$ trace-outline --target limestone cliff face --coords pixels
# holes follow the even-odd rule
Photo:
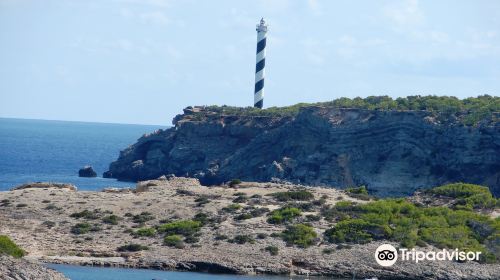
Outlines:
[[[488,185],[496,196],[500,196],[500,124],[495,114],[492,120],[482,122],[474,127],[465,126],[453,119],[439,121],[428,111],[379,111],[355,109],[341,109],[313,106],[301,109],[296,116],[279,117],[259,116],[227,116],[199,107],[185,109],[183,115],[179,115],[173,120],[174,127],[167,130],[160,130],[140,138],[138,142],[121,152],[119,159],[111,164],[106,175],[123,180],[140,180],[149,179],[172,173],[178,176],[198,177],[202,183],[213,184],[237,178],[249,181],[268,181],[277,179],[312,185],[325,185],[337,187],[365,185],[379,196],[395,196],[409,194],[420,188],[426,188],[450,182],[460,181]]]

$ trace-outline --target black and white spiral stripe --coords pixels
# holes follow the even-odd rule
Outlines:
[[[265,53],[266,42],[267,26],[262,18],[259,25],[257,25],[257,41],[256,64],[255,78],[254,101],[254,107],[261,108],[263,107],[264,87]]]

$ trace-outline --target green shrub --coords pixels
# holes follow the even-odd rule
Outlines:
[[[229,186],[232,187],[236,186],[237,185],[242,183],[243,182],[239,179],[233,179],[229,182]]]
[[[322,251],[323,254],[332,254],[335,250],[332,248],[324,248]]]
[[[403,199],[384,199],[364,204],[356,205],[348,203],[337,204],[333,209],[326,208],[329,211],[334,212],[337,218],[341,215],[346,215],[343,219],[339,220],[333,227],[325,231],[325,240],[336,243],[364,243],[378,239],[383,239],[400,242],[403,247],[426,246],[430,244],[438,247],[465,250],[482,251],[485,257],[482,261],[489,262],[500,257],[500,244],[496,250],[495,244],[489,241],[496,234],[500,235],[500,219],[492,219],[485,215],[466,210],[454,210],[447,207],[420,207]]]
[[[235,218],[235,220],[244,220],[253,218],[253,216],[249,213],[242,213],[244,214],[237,215]]]
[[[291,245],[296,245],[304,248],[308,247],[312,245],[316,242],[317,234],[311,226],[303,224],[298,224],[290,226],[282,233],[282,237],[284,241]]]
[[[258,238],[256,239],[265,239],[269,236],[265,233],[258,233],[256,237]]]
[[[255,242],[254,238],[249,235],[236,235],[231,241],[235,243],[242,244],[249,243],[253,244]]]
[[[210,202],[210,199],[206,196],[201,196],[197,198],[196,197],[195,201],[197,204],[197,206],[204,206],[202,205],[206,204]]]
[[[339,222],[332,228],[325,231],[325,236],[330,242],[339,243],[347,242],[360,243],[365,243],[369,242],[373,239],[371,234],[369,230],[376,226],[360,219],[354,219],[352,220],[347,220]]]
[[[279,224],[286,223],[291,221],[297,217],[299,217],[302,213],[300,209],[291,207],[287,207],[279,209],[278,209],[271,212],[269,217],[267,221],[272,224]]]
[[[82,210],[84,211],[78,212],[73,213],[69,216],[77,219],[82,218],[90,220],[97,219],[99,218],[99,215],[97,210],[92,211],[86,210]]]
[[[182,239],[182,236],[173,234],[175,235],[168,235],[164,237],[164,244],[170,247],[180,248],[184,248],[184,243]]]
[[[455,183],[434,188],[427,191],[427,192],[432,194],[444,196],[457,199],[457,208],[462,209],[488,209],[495,208],[497,204],[497,200],[492,195],[488,187],[481,186],[472,184],[460,183]]]
[[[199,221],[202,226],[207,224],[209,222],[209,218],[208,214],[200,212],[200,213],[195,214],[194,218],[193,216],[193,221]]]
[[[149,237],[154,236],[156,233],[156,229],[152,228],[148,228],[145,227],[137,229],[133,234],[134,236]]]
[[[295,191],[279,192],[269,194],[278,200],[283,202],[288,201],[306,201],[311,200],[315,197],[314,196],[311,192],[303,190],[299,191]]]
[[[91,229],[92,228],[90,224],[88,223],[76,223],[71,229],[71,233],[76,234],[83,234],[88,233]]]
[[[141,212],[141,213],[132,217],[132,221],[135,223],[143,224],[144,223],[151,220],[154,220],[155,218],[152,213],[146,212]]]
[[[109,216],[105,216],[102,220],[104,223],[113,225],[117,225],[119,220],[121,219],[118,216],[114,215],[107,215]]]
[[[2,235],[0,235],[0,255],[4,254],[12,256],[16,258],[20,258],[24,256],[26,254],[24,250],[23,250],[11,240],[8,236]]]
[[[228,212],[233,213],[242,208],[242,206],[240,204],[234,203],[232,204],[231,204],[226,207],[222,208],[222,210]]]
[[[165,224],[159,226],[157,230],[161,233],[165,233],[167,235],[174,235],[174,234],[186,236],[192,235],[200,230],[202,225],[199,221],[187,220],[178,220],[180,221],[176,221]]]
[[[55,226],[56,224],[55,222],[51,221],[45,221],[41,224],[43,225],[47,227],[47,228],[51,228]]]
[[[266,251],[270,253],[270,255],[274,256],[278,255],[279,251],[279,248],[275,246],[267,246],[266,248],[265,246],[265,251]]]
[[[148,250],[150,249],[146,246],[139,244],[132,243],[134,244],[129,244],[121,246],[117,248],[117,251],[122,252],[136,252],[144,250]]]
[[[262,109],[251,107],[211,106],[206,107],[207,111],[192,113],[194,119],[202,120],[208,117],[208,114],[216,113],[222,115],[249,116],[295,117],[301,109],[314,106],[320,106],[330,108],[352,108],[374,110],[423,110],[432,113],[439,121],[446,121],[457,118],[462,123],[466,125],[474,125],[483,120],[492,119],[493,112],[500,112],[500,97],[485,95],[463,99],[461,100],[455,97],[445,96],[423,96],[418,95],[414,96],[401,97],[394,99],[388,96],[369,96],[365,98],[358,97],[351,99],[345,97],[326,102],[312,103],[301,103],[285,107],[273,107]]]

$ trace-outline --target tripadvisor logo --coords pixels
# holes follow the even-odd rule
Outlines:
[[[398,259],[399,256],[400,261],[411,261],[417,263],[424,260],[433,261],[442,261],[446,260],[451,261],[478,261],[480,257],[481,252],[465,251],[459,251],[458,249],[452,250],[443,249],[438,251],[419,251],[414,248],[410,250],[405,248],[400,248],[399,251],[393,246],[389,244],[381,244],[376,250],[374,256],[377,263],[382,266],[386,267],[394,265]]]

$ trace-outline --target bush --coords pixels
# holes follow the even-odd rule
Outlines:
[[[83,234],[88,233],[91,229],[91,225],[88,223],[76,223],[71,229],[71,233],[76,234]]]
[[[296,245],[305,248],[310,246],[314,244],[317,237],[317,234],[311,226],[303,224],[298,224],[290,226],[282,233],[282,237],[284,241],[291,245]]]
[[[70,216],[70,217],[78,219],[82,218],[90,220],[97,219],[99,218],[98,211],[96,210],[92,211],[86,210],[82,210],[84,211],[72,213]]]
[[[113,225],[117,225],[119,220],[121,219],[118,216],[114,215],[107,215],[109,216],[105,216],[102,220],[104,223]]]
[[[486,256],[483,261],[487,262],[500,257],[500,250],[494,249],[495,247],[489,240],[496,234],[500,235],[500,219],[493,220],[489,216],[480,214],[467,210],[455,210],[445,207],[419,207],[414,204],[403,199],[384,199],[359,205],[345,203],[341,205],[337,204],[335,208],[327,211],[334,211],[338,216],[345,215],[345,217],[324,233],[326,239],[331,242],[338,243],[365,243],[375,239],[383,239],[400,242],[403,247],[425,246],[429,244],[439,247],[466,250],[481,251]]]
[[[134,232],[133,233],[134,236],[149,237],[154,236],[156,233],[156,229],[152,228],[148,228],[142,227],[144,228],[140,228]]]
[[[11,240],[8,236],[2,235],[0,235],[0,255],[4,254],[12,256],[16,258],[20,258],[24,256],[26,254],[24,250],[23,250]]]
[[[197,206],[201,206],[210,202],[210,199],[206,196],[201,196],[197,198],[196,197],[195,201],[197,204]]]
[[[235,243],[242,244],[244,244],[248,242],[253,244],[255,242],[254,238],[249,235],[236,235],[231,241]]]
[[[226,207],[222,208],[222,210],[228,212],[233,213],[242,208],[242,206],[240,204],[234,203],[232,204],[231,204]]]
[[[28,206],[28,205],[24,203],[19,203],[21,204],[17,204],[16,207],[19,208],[23,208]]]
[[[347,220],[339,222],[332,228],[325,231],[325,236],[330,242],[339,243],[347,242],[360,243],[366,243],[372,241],[372,235],[368,231],[375,226],[361,219],[355,219],[351,220]]]
[[[270,213],[270,217],[266,220],[270,223],[273,224],[279,224],[286,223],[291,221],[295,218],[301,215],[301,210],[297,208],[289,207],[279,209],[275,210]]]
[[[122,252],[136,252],[144,250],[148,250],[150,249],[146,246],[139,244],[135,244],[135,243],[133,244],[129,244],[121,246],[117,248],[117,251]]]
[[[182,236],[178,235],[168,235],[164,237],[164,244],[170,247],[180,248],[184,248],[184,243],[182,239]]]
[[[351,197],[356,198],[362,200],[369,200],[370,198],[370,197],[367,190],[365,186],[359,186],[361,187],[351,188],[347,188],[346,190],[349,194]]]
[[[236,186],[237,185],[242,183],[243,182],[239,179],[233,179],[229,182],[229,186],[232,187]]]
[[[178,220],[180,221],[176,221],[161,225],[158,228],[158,232],[163,233],[167,235],[174,235],[174,234],[186,236],[192,235],[199,231],[201,228],[201,224],[199,221],[187,220]]]
[[[299,191],[295,191],[279,192],[269,194],[278,200],[283,202],[288,201],[292,201],[296,200],[301,201],[307,201],[311,200],[315,197],[314,196],[311,192],[303,190]]]
[[[278,255],[279,251],[279,248],[275,246],[267,246],[266,248],[265,246],[265,251],[266,251],[270,253],[270,255],[274,256]]]
[[[461,209],[491,209],[496,207],[497,203],[497,199],[495,199],[487,187],[472,184],[460,183],[455,183],[434,188],[427,191],[427,192],[432,194],[444,196],[457,199],[456,208]]]
[[[272,107],[264,109],[258,109],[253,107],[207,106],[207,111],[193,113],[193,117],[200,120],[206,118],[208,113],[217,113],[223,115],[250,116],[295,117],[301,109],[313,106],[320,106],[330,108],[353,108],[373,110],[422,110],[430,112],[440,121],[445,121],[456,118],[460,122],[466,125],[474,125],[483,120],[487,120],[492,119],[493,112],[500,112],[500,98],[488,95],[483,95],[476,97],[472,97],[461,100],[455,97],[443,96],[423,96],[417,95],[415,96],[400,97],[395,100],[388,96],[369,96],[365,98],[358,97],[351,99],[345,97],[326,102],[312,103],[301,103],[285,107]]]
[[[143,224],[144,223],[151,220],[154,220],[155,218],[151,213],[147,212],[141,212],[141,213],[132,217],[132,221],[135,223]]]

